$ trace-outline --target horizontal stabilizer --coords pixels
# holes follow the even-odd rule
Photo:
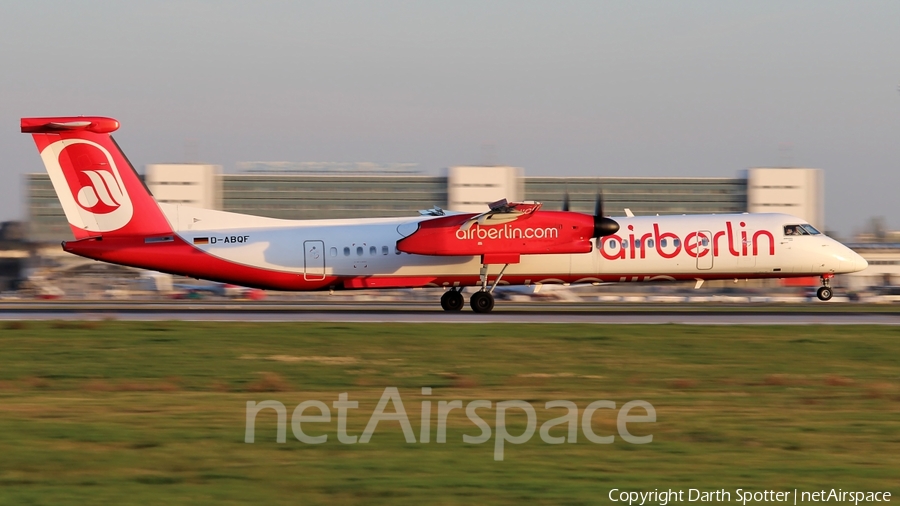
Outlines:
[[[119,129],[119,122],[115,119],[103,117],[92,117],[79,116],[75,117],[21,118],[21,133],[58,133],[68,131],[86,131],[96,133],[109,133]]]

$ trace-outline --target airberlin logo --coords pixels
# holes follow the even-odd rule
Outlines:
[[[112,173],[106,170],[86,170],[78,173],[79,180],[83,177],[87,177],[89,181],[77,192],[76,197],[78,203],[84,208],[93,212],[106,213],[113,211],[121,205],[118,203],[124,200],[124,195],[121,188]]]
[[[476,224],[466,230],[460,229],[456,231],[456,238],[460,240],[470,240],[474,239],[485,240],[510,239],[555,239],[559,237],[559,228],[550,227],[540,228],[528,227],[524,228],[511,226],[507,224],[502,226],[496,226],[488,228],[480,226]]]
[[[692,257],[700,258],[709,256],[716,257],[728,255],[736,257],[758,256],[765,253],[771,256],[775,254],[774,238],[771,232],[764,230],[752,232],[745,229],[746,223],[742,221],[736,231],[733,222],[729,221],[725,223],[725,229],[713,232],[707,230],[691,232],[683,237],[671,232],[661,232],[658,222],[653,224],[653,231],[642,234],[635,234],[633,225],[628,226],[629,234],[624,237],[617,234],[604,237],[601,242],[600,253],[607,260],[646,258],[648,253],[653,253],[662,258],[669,259],[674,258],[683,252]]]
[[[130,221],[133,214],[133,207],[118,169],[109,151],[98,143],[81,139],[65,139],[50,144],[40,153],[70,223],[87,231],[106,232],[120,229]]]

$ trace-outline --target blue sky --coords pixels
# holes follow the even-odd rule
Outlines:
[[[233,171],[236,162],[254,160],[415,162],[432,174],[452,164],[482,163],[486,144],[496,162],[522,166],[531,175],[674,176],[730,177],[743,168],[789,164],[825,169],[827,227],[847,235],[862,227],[871,216],[885,216],[890,226],[899,228],[897,190],[900,186],[900,2],[702,2],[498,1],[318,2],[0,2],[0,178],[0,219],[25,218],[23,173],[44,170],[30,139],[17,131],[19,117],[46,115],[108,115],[123,122],[116,137],[135,165],[183,161],[188,152]]]

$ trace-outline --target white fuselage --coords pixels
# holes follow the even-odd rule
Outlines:
[[[564,283],[815,276],[857,271],[865,267],[865,260],[844,245],[822,234],[785,236],[785,226],[803,224],[804,220],[781,214],[730,214],[638,217],[616,217],[621,229],[617,234],[596,240],[602,245],[585,254],[523,255],[519,263],[507,266],[503,280],[509,284]],[[297,221],[264,218],[162,204],[162,209],[178,235],[197,249],[226,261],[267,271],[296,273],[311,282],[320,281],[332,288],[353,288],[403,286],[464,286],[476,284],[482,259],[477,256],[431,256],[400,253],[395,243],[416,230],[418,223],[433,217]],[[490,272],[496,275],[501,265]]]

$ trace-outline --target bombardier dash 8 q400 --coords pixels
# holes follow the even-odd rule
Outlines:
[[[868,266],[865,260],[845,246],[824,235],[800,218],[782,214],[746,214],[604,217],[599,194],[594,215],[568,211],[567,202],[562,211],[542,210],[540,202],[495,202],[483,213],[453,213],[436,207],[415,217],[326,220],[281,220],[156,202],[110,134],[120,127],[115,119],[100,117],[22,118],[21,132],[32,134],[76,240],[61,243],[66,252],[101,261],[256,288],[295,291],[347,289],[444,287],[441,305],[445,311],[458,311],[464,307],[463,287],[478,287],[469,300],[474,312],[487,313],[494,307],[493,291],[500,284],[519,285],[696,280],[698,287],[705,280],[821,276],[818,298],[826,301],[832,297],[831,280],[835,274],[855,272]]]

